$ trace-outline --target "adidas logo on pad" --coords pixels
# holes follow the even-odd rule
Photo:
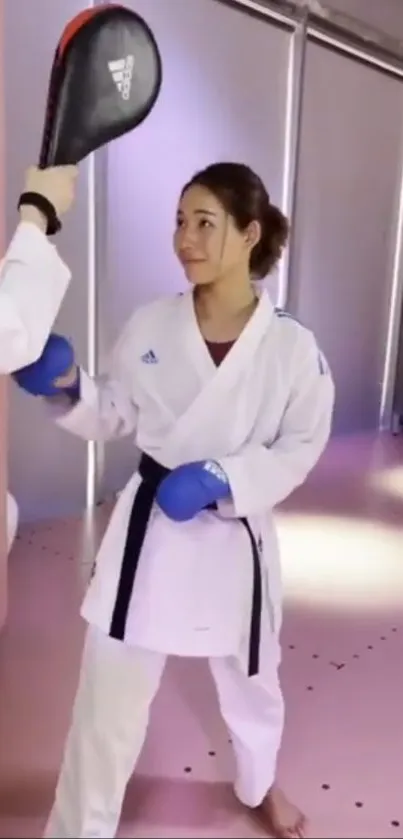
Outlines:
[[[116,86],[122,97],[125,101],[129,100],[131,89],[134,64],[134,55],[129,55],[125,58],[108,62],[108,67]]]

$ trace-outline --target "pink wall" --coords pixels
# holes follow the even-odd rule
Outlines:
[[[7,591],[8,587],[7,578],[6,520],[7,457],[7,436],[6,432],[7,418],[7,377],[0,376],[0,383],[0,629],[5,622],[7,610]],[[0,194],[1,198],[0,215],[0,253],[4,254],[4,228],[5,224],[4,213],[4,168],[3,164],[4,156],[4,133],[3,129],[4,111],[3,82],[3,67],[1,63],[0,76]],[[0,0],[0,56],[4,56],[1,42],[3,27],[1,23],[3,16],[3,0]]]

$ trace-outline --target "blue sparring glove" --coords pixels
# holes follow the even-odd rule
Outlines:
[[[188,521],[192,519],[209,505],[229,497],[231,492],[226,474],[215,461],[203,461],[182,465],[175,469],[161,482],[157,494],[156,499],[162,511],[171,519],[178,522]]]
[[[73,348],[69,341],[64,337],[56,334],[51,334],[45,346],[41,356],[37,361],[21,369],[13,374],[13,378],[22,389],[31,394],[37,396],[51,397],[66,392],[74,398],[79,398],[79,373],[77,368],[77,381],[74,386],[66,389],[54,385],[55,379],[68,373],[75,361],[75,356]]]

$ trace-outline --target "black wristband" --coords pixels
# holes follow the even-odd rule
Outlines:
[[[18,204],[18,210],[22,206],[27,205],[36,207],[42,214],[45,218],[47,223],[47,228],[46,232],[48,236],[53,235],[60,231],[62,226],[55,209],[52,203],[44,196],[39,193],[33,192],[25,192],[21,194]]]

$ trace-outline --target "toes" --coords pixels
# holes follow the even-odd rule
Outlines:
[[[308,824],[307,820],[305,816],[301,815],[296,830],[296,835],[299,839],[303,839],[306,835]]]
[[[305,839],[306,835],[307,825],[307,819],[301,815],[297,822],[292,827],[280,830],[276,835],[282,839]]]

